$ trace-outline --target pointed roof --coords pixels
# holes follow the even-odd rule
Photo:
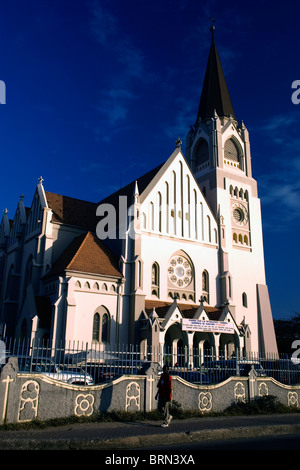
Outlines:
[[[119,201],[120,196],[127,196],[127,201],[130,206],[132,202],[137,190],[139,195],[141,195],[155,177],[164,164],[164,162],[158,166],[137,179],[133,180],[128,184],[99,202],[98,204],[107,204],[107,203],[111,204],[115,207],[118,207]]]
[[[49,273],[44,277],[47,278],[62,274],[65,270],[95,274],[104,275],[121,278],[123,277],[120,270],[117,256],[99,239],[92,232],[87,232],[75,238],[53,265]]]
[[[145,310],[148,315],[150,315],[154,308],[160,318],[164,318],[170,308],[173,304],[173,302],[169,302],[157,300],[147,299],[145,301]],[[178,303],[177,305],[182,314],[184,318],[193,318],[200,305],[185,303]],[[205,305],[204,308],[205,312],[210,320],[215,320],[213,321],[219,320],[223,309],[216,307]]]
[[[163,169],[167,167],[166,163],[168,163],[171,157],[174,158],[181,149],[177,147],[170,158],[145,174],[131,182],[114,193],[106,197],[97,203],[79,199],[54,193],[48,191],[44,191],[45,197],[45,206],[52,210],[52,217],[51,221],[55,223],[72,226],[84,229],[89,231],[94,232],[99,220],[96,213],[97,209],[100,204],[111,204],[117,209],[119,206],[119,196],[127,196],[127,203],[128,207],[134,202],[134,198],[142,194],[146,188],[151,187],[158,181]],[[40,178],[40,183],[37,188],[42,187],[42,182]]]
[[[200,117],[203,120],[213,117],[215,109],[219,117],[231,115],[235,120],[235,116],[229,93],[220,60],[214,38],[214,25],[211,29],[212,33],[212,39],[203,86],[198,112],[197,121]]]
[[[66,196],[61,195],[47,191],[45,191],[45,194],[48,206],[53,211],[52,222],[60,223],[68,225],[86,228],[91,230],[95,229],[97,223],[96,214],[97,204],[89,201],[81,200]]]

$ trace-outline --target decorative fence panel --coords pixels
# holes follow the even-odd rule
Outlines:
[[[29,421],[35,419],[43,420],[73,416],[90,416],[94,413],[116,411],[151,411],[157,408],[155,397],[161,366],[169,360],[173,381],[173,399],[180,404],[183,410],[195,410],[205,413],[222,411],[236,401],[248,401],[256,397],[268,395],[276,396],[283,405],[299,407],[300,385],[279,382],[273,377],[268,376],[261,367],[262,359],[230,358],[211,356],[201,359],[198,368],[191,368],[183,352],[184,361],[172,363],[172,357],[163,350],[160,358],[158,352],[143,354],[133,350],[121,353],[116,350],[114,358],[111,351],[98,351],[98,356],[94,351],[90,356],[91,361],[80,358],[80,365],[70,360],[70,353],[73,359],[75,354],[86,353],[90,348],[79,351],[58,348],[50,351],[42,347],[32,346],[25,350],[10,349],[15,355],[7,353],[0,372],[0,423]],[[293,375],[293,381],[299,384],[298,365],[292,363],[295,368],[288,366],[278,369],[274,368],[274,372],[283,371],[287,379]],[[272,366],[276,365],[280,358],[264,359],[272,362]],[[94,380],[94,376],[100,377],[99,383]],[[91,375],[93,363],[95,375]]]
[[[35,419],[43,420],[76,416],[91,416],[94,412],[125,411],[139,411],[144,410],[146,403],[145,393],[146,389],[145,384],[147,378],[143,376],[124,376],[105,384],[84,386],[66,383],[39,373],[19,373],[16,358],[10,358],[7,363],[2,369],[0,379],[0,404],[1,422],[23,422]]]
[[[54,347],[50,347],[47,343],[38,341],[34,342],[13,340],[5,340],[5,357],[17,357],[20,372],[43,372],[50,376],[75,383],[100,384],[124,375],[143,374],[151,364],[157,364],[161,369],[164,364],[168,364],[172,374],[181,377],[190,382],[202,385],[219,383],[233,376],[247,377],[253,367],[256,371],[258,376],[265,376],[272,377],[283,384],[288,385],[295,385],[300,384],[300,364],[298,359],[286,355],[266,356],[252,353],[245,356],[236,351],[234,356],[227,357],[222,351],[218,353],[210,351],[202,355],[198,349],[178,348],[176,350],[164,347],[153,349],[149,348],[141,350],[139,347],[119,345],[105,345],[98,343],[78,343],[58,344]],[[5,359],[1,362],[5,364]]]

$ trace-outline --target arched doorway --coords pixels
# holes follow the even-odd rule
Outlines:
[[[195,332],[193,339],[193,361],[194,367],[199,367],[208,358],[206,357],[211,357],[215,347],[215,342],[213,333],[209,333]]]
[[[164,361],[171,366],[179,365],[183,367],[188,364],[188,344],[187,333],[181,329],[181,324],[175,323],[170,326],[166,332],[165,336],[164,349]]]
[[[219,349],[219,353],[220,357],[229,358],[233,356],[237,355],[238,351],[239,351],[240,345],[239,339],[237,333],[232,334],[222,333],[220,336]]]

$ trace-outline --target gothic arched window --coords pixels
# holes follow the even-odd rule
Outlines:
[[[206,292],[208,291],[208,274],[206,270],[204,270],[202,274],[202,290]]]
[[[149,228],[150,230],[154,230],[154,204],[151,202],[150,201],[149,208]]]
[[[248,295],[244,292],[242,295],[242,301],[243,307],[248,307],[247,296]]]
[[[25,297],[27,288],[30,284],[32,279],[32,274],[33,258],[31,254],[30,257],[28,259],[25,269],[24,277],[23,294],[23,298]]]
[[[151,279],[151,287],[152,295],[156,295],[158,298],[159,294],[159,266],[156,262],[152,264]]]
[[[205,269],[202,273],[202,294],[205,300],[209,303],[209,276],[207,271]]]
[[[243,153],[242,149],[238,141],[233,138],[229,138],[225,143],[224,148],[224,157],[230,164],[230,165],[241,169],[244,170]]]
[[[109,318],[107,313],[104,313],[102,317],[102,327],[101,338],[103,343],[107,343],[109,338]]]
[[[201,138],[198,142],[195,149],[194,155],[195,161],[195,165],[196,169],[204,163],[208,161],[209,159],[209,149],[208,144],[206,140]]]
[[[157,202],[158,204],[158,231],[161,232],[162,230],[162,197],[160,192],[158,192]]]
[[[14,267],[14,265],[13,264],[10,268],[7,279],[6,292],[6,298],[12,300],[17,300],[18,296],[18,285],[16,279]]]
[[[101,306],[94,315],[93,320],[92,336],[92,340],[95,342],[101,342],[105,343],[109,342],[110,330],[110,316],[108,310],[103,306]]]
[[[94,341],[99,341],[100,331],[100,317],[99,313],[95,313],[94,315],[93,322],[92,339]]]
[[[224,155],[226,159],[236,162],[239,162],[239,150],[236,144],[233,139],[228,139],[225,143],[224,151]]]

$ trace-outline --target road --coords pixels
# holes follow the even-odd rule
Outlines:
[[[111,451],[136,449],[141,451],[152,449],[156,451],[161,449],[170,450],[190,450],[233,449],[262,447],[275,449],[300,447],[300,413],[228,417],[203,417],[179,420],[174,419],[169,428],[162,428],[158,421],[73,423],[55,427],[12,430],[0,430],[0,450],[106,450]]]
[[[291,451],[300,452],[300,434],[292,434],[290,435],[249,438],[237,439],[227,439],[207,441],[198,441],[198,442],[149,447],[144,448],[143,450],[152,451],[156,453],[165,452],[174,452],[179,453],[186,452],[191,452],[192,454],[196,451],[254,451]]]

